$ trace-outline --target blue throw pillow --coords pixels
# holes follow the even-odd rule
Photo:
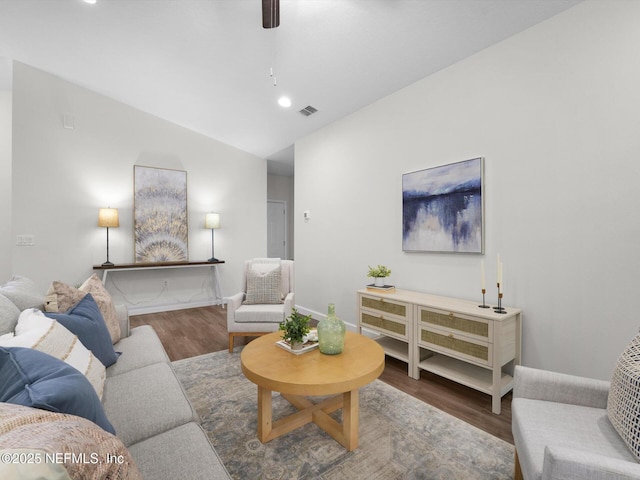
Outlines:
[[[45,315],[56,320],[66,328],[78,337],[82,344],[94,354],[106,368],[116,362],[118,356],[113,347],[110,335],[103,317],[96,303],[91,294],[87,294],[74,306],[65,313],[57,313],[45,312]]]
[[[109,421],[94,388],[84,375],[73,367],[58,359],[42,352],[28,348],[16,347],[0,347],[0,401],[32,407],[59,413],[65,413],[83,417],[92,421],[109,433],[115,434],[115,430]]]

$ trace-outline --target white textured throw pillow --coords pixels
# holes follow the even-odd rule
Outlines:
[[[282,296],[281,265],[279,259],[255,259],[249,266],[247,273],[247,287],[246,298],[243,304],[278,304],[283,303]]]
[[[7,347],[19,347],[32,348],[48,354],[65,362],[84,374],[93,386],[100,399],[102,397],[106,375],[106,370],[103,364],[79,340],[77,336],[73,334],[57,321],[47,317],[38,309],[28,309],[21,313],[15,329],[15,335],[11,333],[0,336],[0,346]]]
[[[607,414],[614,427],[633,454],[640,460],[640,338],[638,334],[620,355],[613,373],[607,403]]]

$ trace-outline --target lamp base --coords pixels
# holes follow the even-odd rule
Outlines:
[[[104,267],[108,267],[115,266],[115,264],[109,261],[102,263],[103,268]]]
[[[206,261],[210,263],[216,262],[220,262],[219,261],[217,258],[213,257],[209,259]]]

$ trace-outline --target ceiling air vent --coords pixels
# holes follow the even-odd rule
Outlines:
[[[299,111],[302,115],[307,116],[307,117],[317,112],[318,110],[310,105],[306,107]]]

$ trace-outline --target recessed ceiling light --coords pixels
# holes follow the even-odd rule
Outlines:
[[[95,4],[97,0],[84,0],[85,3],[91,4]]]
[[[290,107],[292,103],[290,99],[288,97],[284,96],[283,96],[278,99],[278,104],[283,107],[286,108]]]

